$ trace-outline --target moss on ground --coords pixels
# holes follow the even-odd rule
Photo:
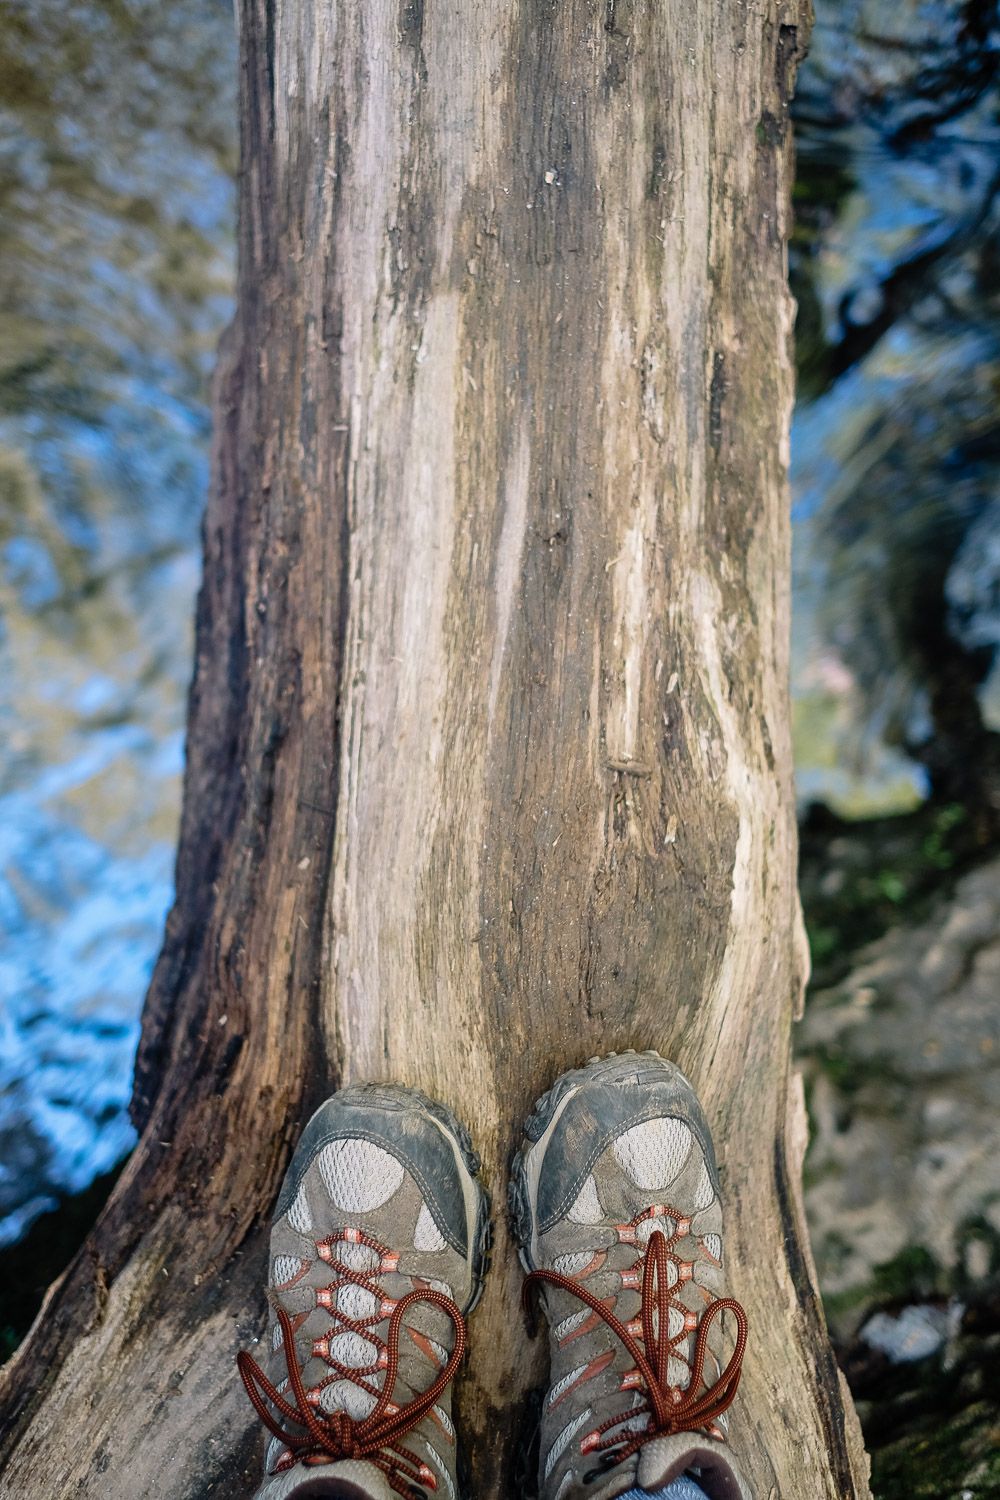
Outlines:
[[[938,1357],[909,1368],[908,1378],[897,1368],[884,1401],[875,1393],[861,1406],[865,1430],[872,1457],[872,1486],[875,1500],[995,1500],[1000,1500],[1000,1383],[996,1373],[997,1337],[980,1342],[960,1341],[959,1352],[944,1359]]]
[[[872,1481],[875,1500],[996,1500],[1000,1495],[1000,1412],[995,1402],[980,1401],[944,1420],[940,1416],[926,1418],[923,1426],[873,1454]]]
[[[959,805],[928,802],[909,813],[854,822],[842,819],[818,804],[809,809],[801,825],[799,880],[811,952],[814,989],[824,989],[842,980],[860,949],[900,923],[916,921],[953,886],[956,880],[990,853],[978,844],[972,823]]]

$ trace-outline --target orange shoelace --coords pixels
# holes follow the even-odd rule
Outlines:
[[[607,1420],[580,1441],[581,1452],[601,1455],[603,1468],[625,1461],[653,1439],[682,1431],[708,1429],[715,1438],[723,1435],[713,1425],[732,1403],[737,1393],[747,1338],[747,1317],[740,1303],[731,1298],[708,1298],[706,1310],[698,1316],[672,1298],[667,1266],[673,1261],[678,1286],[690,1278],[690,1268],[672,1251],[689,1228],[690,1220],[668,1204],[649,1212],[672,1219],[676,1227],[669,1239],[659,1228],[651,1233],[643,1258],[640,1317],[626,1325],[613,1314],[614,1299],[602,1301],[573,1277],[553,1270],[535,1270],[525,1280],[522,1299],[529,1314],[532,1290],[541,1283],[554,1286],[580,1299],[607,1326],[628,1352],[636,1368],[623,1380],[623,1388],[642,1387],[646,1401]],[[733,1312],[738,1327],[734,1353],[716,1381],[709,1385],[703,1377],[712,1320],[725,1311]],[[697,1316],[697,1332],[688,1386],[668,1384],[669,1360],[691,1331],[691,1320]],[[671,1304],[685,1316],[685,1327],[671,1339],[667,1330]],[[641,1430],[634,1432],[633,1423],[645,1412],[649,1420]],[[637,1263],[622,1277],[626,1285],[632,1284]],[[620,1226],[621,1240],[635,1226]],[[612,1431],[626,1423],[631,1425],[617,1436]]]
[[[337,1242],[365,1245],[379,1256],[378,1273],[396,1269],[397,1257],[359,1229],[345,1229],[316,1244],[320,1257],[332,1264],[339,1280],[316,1292],[317,1304],[330,1310],[336,1320],[324,1338],[313,1342],[313,1352],[329,1365],[334,1373],[312,1388],[307,1389],[293,1340],[305,1314],[293,1319],[272,1294],[272,1303],[281,1332],[290,1388],[296,1402],[293,1406],[268,1379],[257,1362],[243,1350],[237,1356],[237,1366],[252,1405],[267,1429],[286,1446],[273,1471],[281,1473],[297,1463],[312,1466],[353,1459],[371,1463],[385,1474],[392,1489],[407,1500],[425,1500],[419,1485],[435,1491],[438,1480],[427,1465],[399,1441],[431,1411],[456,1372],[466,1349],[466,1325],[460,1309],[450,1297],[432,1287],[420,1285],[397,1301],[388,1298],[373,1277],[333,1257]],[[426,1390],[401,1406],[391,1401],[399,1367],[399,1341],[407,1311],[421,1301],[440,1307],[455,1326],[455,1343],[450,1355]],[[344,1411],[323,1412],[320,1403],[321,1390],[337,1379],[349,1381],[375,1400],[371,1410],[364,1418],[354,1418]],[[377,1360],[363,1368],[342,1365],[329,1354],[331,1339],[344,1332],[357,1334],[376,1347]],[[354,1319],[337,1310],[337,1290],[344,1284],[354,1285],[378,1298],[378,1310],[372,1317]],[[384,1342],[374,1328],[388,1316],[390,1322]],[[386,1372],[380,1387],[370,1378],[382,1369]],[[294,1430],[287,1430],[269,1408],[268,1403]]]

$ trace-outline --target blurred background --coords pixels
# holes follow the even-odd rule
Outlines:
[[[802,839],[801,882],[815,971],[797,1043],[811,1117],[806,1200],[828,1319],[866,1426],[878,1500],[1000,1496],[1000,667],[1000,97],[997,5],[887,0],[816,0],[817,22],[795,103],[798,149],[792,276],[798,303],[799,400],[794,427],[794,717]],[[209,433],[208,389],[217,338],[230,312],[234,268],[235,46],[228,0],[6,0],[0,25],[0,1358],[17,1346],[45,1289],[88,1230],[133,1139],[126,1113],[140,1008],[170,898]]]

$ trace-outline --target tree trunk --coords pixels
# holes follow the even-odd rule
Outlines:
[[[824,1334],[798,1198],[805,1115],[789,1070],[790,1024],[803,987],[788,716],[790,303],[785,274],[789,94],[804,32],[800,0],[513,0],[242,2],[242,180],[238,311],[221,359],[176,904],[147,1004],[135,1089],[142,1140],[89,1243],[54,1290],[4,1384],[4,1495],[238,1497],[255,1484],[261,1444],[232,1359],[264,1327],[267,1220],[288,1153],[309,1110],[342,1080],[391,1076],[438,1094],[471,1126],[495,1201],[497,1246],[457,1405],[477,1497],[509,1495],[525,1390],[537,1379],[541,1350],[526,1343],[504,1206],[508,1158],[528,1106],[562,1069],[609,1049],[657,1047],[691,1074],[713,1122],[729,1204],[729,1285],[748,1307],[751,1337],[734,1436],[762,1499],[867,1495],[859,1430]]]

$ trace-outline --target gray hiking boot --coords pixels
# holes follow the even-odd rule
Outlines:
[[[285,1178],[275,1211],[270,1248],[268,1352],[263,1369],[245,1352],[238,1356],[239,1370],[256,1411],[272,1435],[256,1500],[301,1500],[331,1491],[364,1500],[424,1500],[431,1494],[456,1500],[456,1436],[451,1417],[451,1381],[465,1349],[465,1319],[481,1294],[489,1233],[488,1200],[475,1176],[479,1165],[465,1130],[446,1109],[419,1092],[387,1084],[344,1089],[326,1102],[307,1124]]]
[[[535,1107],[512,1171],[510,1203],[528,1277],[524,1293],[540,1288],[550,1328],[551,1374],[541,1414],[539,1492],[542,1500],[609,1500],[636,1486],[653,1492],[683,1474],[692,1474],[711,1500],[751,1500],[728,1445],[726,1410],[735,1395],[746,1336],[746,1318],[739,1304],[722,1295],[723,1226],[719,1184],[711,1139],[698,1099],[678,1068],[653,1053],[628,1053],[593,1062],[560,1078]]]

